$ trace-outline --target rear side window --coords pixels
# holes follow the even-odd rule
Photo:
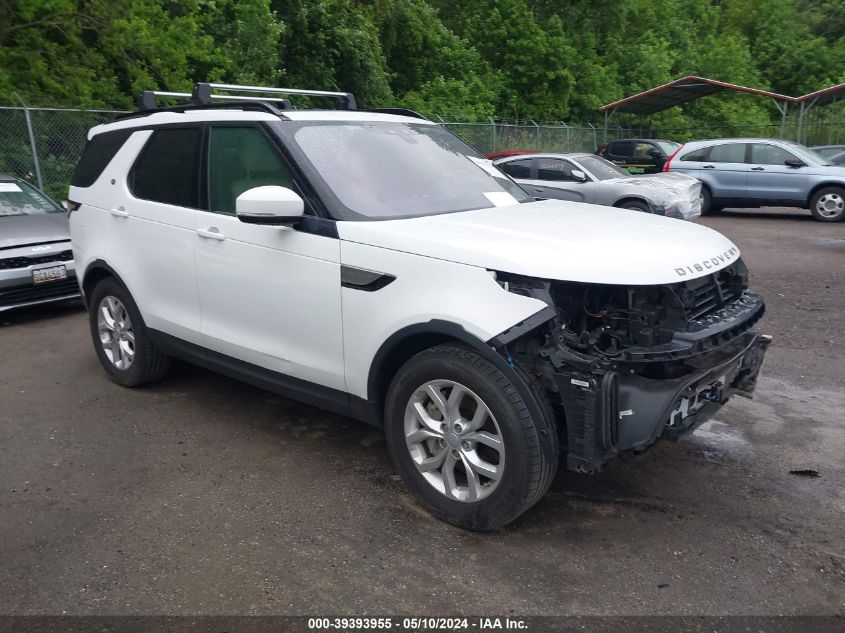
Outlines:
[[[698,162],[702,162],[706,160],[707,153],[709,148],[699,148],[701,149],[694,150],[684,155],[680,159],[681,161]]]
[[[498,166],[502,171],[513,178],[521,178],[525,179],[530,178],[531,166],[531,159],[527,159],[525,160],[519,160],[507,162]]]
[[[628,157],[633,155],[633,150],[634,146],[633,142],[627,141],[623,142],[615,142],[611,143],[609,149],[609,153],[613,155],[622,156]]]
[[[199,170],[198,165],[200,128],[168,128],[156,130],[151,137],[133,167],[129,180],[132,193],[137,198],[179,206],[199,209]]]
[[[740,143],[729,143],[727,144],[712,146],[709,153],[708,161],[718,163],[745,163],[746,144]]]
[[[93,137],[86,145],[81,158],[74,171],[71,181],[71,185],[77,187],[90,187],[99,177],[102,172],[134,130],[121,130],[119,131],[101,133]]]

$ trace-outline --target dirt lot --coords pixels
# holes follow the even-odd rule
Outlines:
[[[845,362],[842,339],[845,328],[845,226],[814,223],[805,212],[728,212],[703,220],[738,243],[752,272],[752,285],[767,298],[768,314],[761,329],[775,336],[755,400],[733,399],[718,416],[683,443],[661,445],[644,460],[619,463],[593,478],[562,472],[543,501],[515,524],[497,533],[472,535],[432,519],[415,504],[391,468],[381,435],[373,429],[186,365],[179,366],[165,382],[146,389],[125,390],[109,382],[97,364],[88,335],[86,316],[77,305],[0,314],[0,612],[19,614],[339,614],[361,613],[456,614],[845,614]],[[818,469],[819,478],[789,475],[790,469]]]

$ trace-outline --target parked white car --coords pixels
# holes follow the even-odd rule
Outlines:
[[[617,455],[642,452],[661,438],[678,438],[703,422],[734,394],[751,395],[769,339],[751,330],[764,311],[762,298],[747,290],[747,274],[737,245],[708,227],[593,205],[553,201],[538,202],[447,130],[411,113],[356,110],[351,95],[311,92],[340,99],[346,110],[282,110],[259,100],[210,105],[212,84],[195,88],[193,105],[148,110],[93,128],[70,189],[71,235],[96,353],[108,376],[120,385],[135,386],[165,377],[171,356],[185,359],[252,383],[383,427],[392,458],[407,485],[437,517],[469,529],[490,529],[510,522],[543,497],[560,462],[571,471],[596,472]]]

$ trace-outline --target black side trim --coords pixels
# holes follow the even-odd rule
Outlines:
[[[522,376],[511,359],[499,353],[488,344],[467,332],[464,328],[454,323],[441,320],[430,320],[430,321],[405,327],[391,335],[382,345],[374,357],[368,376],[368,401],[374,403],[379,401],[380,396],[377,392],[381,367],[393,351],[405,341],[416,335],[433,334],[440,334],[457,340],[473,350],[497,367],[510,380],[521,396],[529,411],[541,438],[548,440],[551,430],[546,424],[546,419],[541,407],[528,384]],[[554,449],[547,440],[540,443],[548,459],[554,459]]]
[[[202,347],[153,329],[147,329],[156,347],[164,353],[253,385],[274,393],[366,422],[375,426],[381,426],[381,415],[377,404],[338,390],[276,372]]]
[[[77,276],[82,294],[83,303],[87,309],[88,305],[85,293],[85,286],[88,279],[91,274],[98,270],[104,271],[114,278],[125,288],[127,287],[125,283],[117,272],[108,264],[104,260],[98,259],[91,262],[87,267],[82,275],[79,275],[79,271],[77,271]]]
[[[525,334],[535,329],[541,325],[553,319],[557,316],[556,311],[547,305],[541,310],[523,321],[506,330],[489,340],[488,344],[497,349],[502,347]]]
[[[359,290],[369,292],[373,292],[383,288],[395,280],[395,276],[388,274],[350,266],[341,265],[341,287]]]

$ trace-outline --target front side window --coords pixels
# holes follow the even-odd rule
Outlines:
[[[0,217],[9,216],[33,215],[64,212],[61,208],[56,205],[48,198],[32,187],[21,181],[0,181]]]
[[[531,177],[531,159],[524,159],[506,162],[498,165],[500,169],[513,178],[527,179]]]
[[[443,128],[434,124],[376,121],[304,121],[300,122],[281,122],[273,126],[282,136],[297,162],[337,215],[344,219],[382,219],[423,216],[503,206],[533,200],[526,192],[475,150]]]
[[[644,142],[640,142],[636,144],[634,150],[634,155],[639,158],[652,158],[652,152],[658,151],[654,144]]]
[[[630,177],[629,172],[625,171],[609,161],[601,157],[592,155],[584,155],[577,158],[583,168],[596,180],[600,181],[623,177]]]
[[[141,199],[190,208],[199,208],[199,172],[198,161],[201,132],[197,126],[188,128],[165,128],[154,131],[132,169],[130,176],[130,187],[134,196]]]
[[[291,174],[278,153],[269,140],[260,129],[253,127],[213,127],[211,131],[209,151],[209,198],[210,210],[218,213],[235,214],[236,199],[242,192],[255,187],[273,185],[295,189]]]
[[[708,162],[721,163],[745,163],[746,144],[742,143],[727,143],[729,144],[718,145],[711,147],[708,158]]]
[[[571,181],[575,180],[572,175],[571,172],[574,167],[570,162],[559,159],[538,159],[538,179],[549,181]]]
[[[755,143],[751,145],[751,163],[763,165],[784,165],[786,160],[796,160],[795,156],[786,150],[777,146],[763,143]]]

